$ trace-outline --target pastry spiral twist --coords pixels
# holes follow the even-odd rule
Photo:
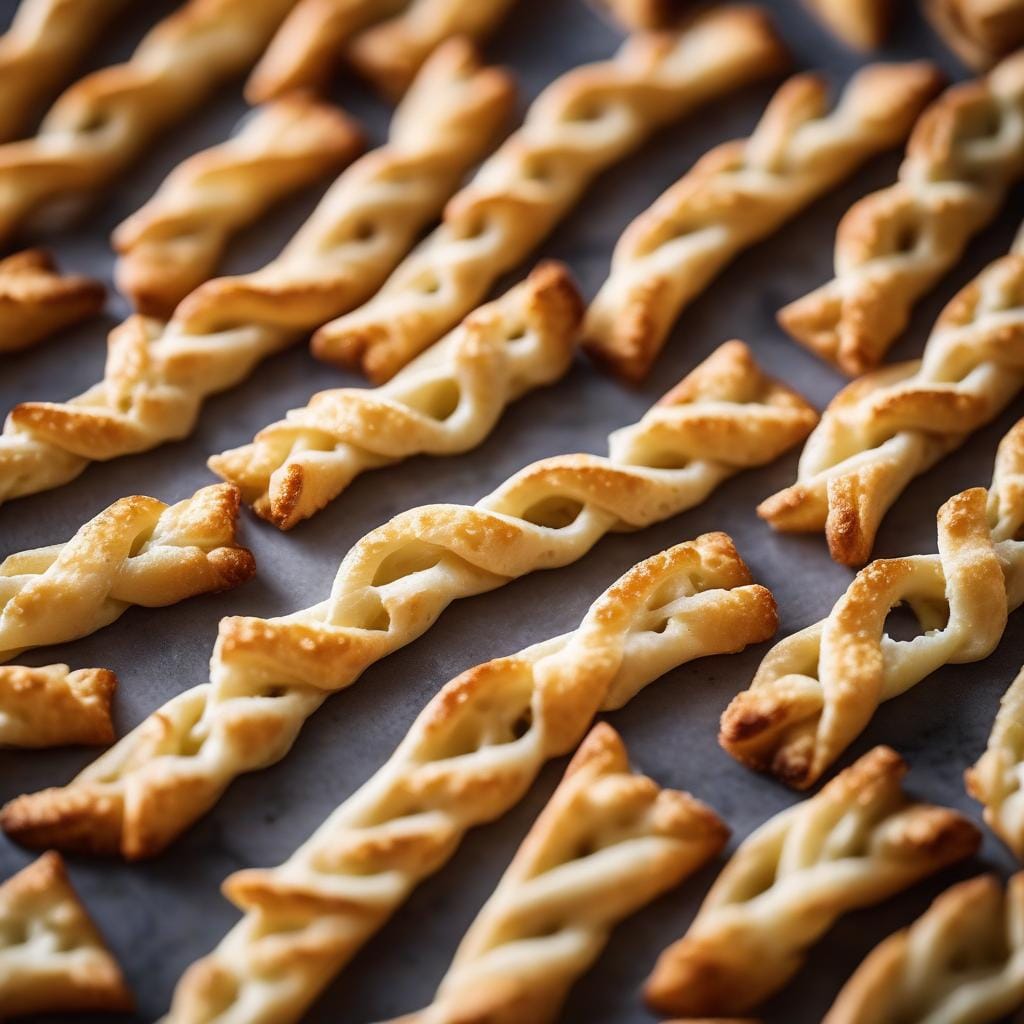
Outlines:
[[[84,669],[72,672],[67,665],[57,664],[44,667],[0,666],[0,747],[48,747],[77,744],[106,745],[114,741],[114,731],[111,716],[111,703],[117,683],[114,673],[104,669]]]
[[[423,634],[452,601],[496,588],[526,573],[576,562],[608,531],[639,529],[699,504],[724,479],[742,469],[769,462],[807,434],[816,416],[798,395],[762,376],[745,345],[735,342],[722,347],[636,423],[611,434],[609,458],[579,454],[548,458],[526,467],[473,506],[432,504],[403,513],[359,540],[343,559],[329,600],[279,619],[229,618],[222,620],[211,664],[211,682],[178,695],[65,787],[21,797],[3,810],[0,825],[22,842],[78,847],[136,858],[156,853],[211,806],[235,776],[275,762],[287,752],[307,719],[331,693],[352,684],[367,666]]]
[[[110,20],[126,5],[127,0],[21,0],[9,28],[0,38],[0,144],[19,136],[42,106],[70,76]]]
[[[225,884],[225,892],[246,914],[211,954],[188,969],[177,989],[169,1021],[175,1024],[244,1020],[249,1024],[281,1024],[295,1019],[424,879],[438,870],[452,856],[469,829],[501,816],[525,794],[546,761],[574,749],[599,709],[619,707],[665,671],[695,658],[735,650],[773,635],[778,620],[771,594],[753,580],[728,536],[711,533],[658,554],[633,567],[594,602],[576,631],[472,668],[446,684],[422,711],[397,749],[377,773],[352,794],[280,868],[235,873]]]
[[[512,85],[505,72],[480,67],[473,48],[457,39],[438,51],[428,63],[393,119],[389,144],[364,156],[338,178],[311,216],[277,259],[254,273],[208,281],[184,300],[166,325],[135,315],[111,333],[104,380],[71,401],[23,403],[11,410],[0,439],[0,501],[58,486],[77,476],[91,462],[142,451],[189,434],[206,397],[242,381],[263,358],[291,344],[340,311],[353,307],[372,293],[457,186],[461,175],[486,149],[512,102]]]
[[[636,149],[654,129],[746,82],[778,70],[784,59],[784,50],[763,13],[754,8],[725,7],[711,10],[680,32],[645,35],[629,39],[612,60],[572,69],[554,81],[532,103],[521,126],[447,205],[441,225],[399,266],[371,302],[321,328],[313,338],[314,355],[362,370],[376,383],[387,379],[476,306],[500,274],[518,265],[568,211],[597,174]]]
[[[20,252],[0,260],[0,353],[27,348],[66,328],[98,315],[105,303],[106,289],[100,281],[77,275],[61,276],[50,254],[39,248]]]
[[[588,309],[584,333],[590,355],[633,384],[645,377],[679,314],[736,254],[779,228],[783,223],[850,174],[869,157],[900,142],[940,82],[938,71],[928,62],[899,65],[879,64],[864,68],[852,77],[834,111],[828,112],[828,85],[822,77],[805,72],[790,79],[776,92],[751,137],[714,147],[628,227],[614,248],[609,276]]]
[[[120,499],[88,522],[68,542],[9,555],[0,565],[0,661],[8,660],[30,648],[60,643],[83,637],[113,622],[132,604],[159,608],[198,594],[230,589],[249,578],[255,570],[251,552],[237,544],[235,535],[240,495],[232,485],[218,484],[198,490],[192,497],[171,506],[151,497],[135,496]]]
[[[956,263],[970,238],[996,215],[1010,186],[1024,173],[1024,51],[1006,59],[985,78],[951,87],[926,110],[913,130],[896,184],[859,200],[840,221],[835,242],[835,278],[780,310],[780,324],[798,341],[852,376],[875,367],[907,324],[914,302]]]
[[[990,493],[976,487],[951,497],[938,512],[938,554],[876,560],[859,573],[825,619],[779,642],[765,657],[748,690],[735,697],[721,719],[720,742],[730,754],[754,769],[768,771],[797,789],[812,785],[868,723],[880,703],[904,693],[944,664],[973,662],[987,657],[1001,640],[1009,615],[1024,599],[1024,422],[1020,421],[1002,441]],[[921,634],[908,641],[895,640],[886,633],[886,619],[892,607],[906,603],[920,624]]]
[[[835,778],[816,795],[774,816],[743,842],[714,883],[686,935],[663,952],[646,986],[647,1002],[658,1011],[686,1016],[744,1014],[784,986],[799,969],[810,946],[846,911],[875,904],[978,850],[981,834],[970,821],[951,809],[910,801],[900,787],[907,765],[888,747],[876,747]]]
[[[852,383],[834,398],[804,448],[795,483],[762,502],[757,513],[776,529],[788,532],[824,531],[833,559],[846,565],[861,565],[869,558],[881,520],[909,482],[959,446],[974,432],[1005,409],[1024,386],[1024,245],[1016,245],[1016,251],[989,266],[954,297],[941,314],[927,342],[922,358],[881,369]]]
[[[652,780],[630,770],[626,748],[613,728],[602,722],[591,731],[570,763],[563,780],[528,833],[495,890],[466,933],[430,1007],[401,1018],[401,1024],[484,1024],[550,1024],[555,1021],[573,983],[595,962],[616,922],[676,885],[722,851],[730,831],[712,810],[684,792],[662,789]]]
[[[1018,874],[1009,879],[1004,896],[999,880],[994,875],[973,878],[948,889],[935,900],[928,911],[908,928],[894,934],[874,949],[850,978],[824,1019],[823,1024],[904,1024],[911,1021],[933,1024],[988,1024],[1002,1019],[1024,1003],[1024,875]]]
[[[133,1000],[117,964],[72,887],[60,855],[50,851],[0,885],[0,1009],[7,1015],[85,1011],[127,1011],[133,1009]]]
[[[582,300],[567,269],[562,264],[544,264],[500,299],[475,311],[457,328],[379,389],[343,388],[317,393],[306,407],[290,411],[286,418],[262,429],[251,444],[210,457],[208,464],[215,473],[236,484],[257,513],[283,530],[314,514],[336,497],[363,471],[387,465],[415,454],[449,455],[473,449],[493,429],[506,405],[530,389],[554,382],[568,370],[582,313]]]
[[[1024,0],[925,0],[923,7],[934,27],[963,61],[980,70],[990,67],[996,60],[1024,44]]]
[[[114,273],[119,288],[144,316],[169,317],[180,300],[212,275],[232,234],[255,221],[274,203],[349,162],[363,146],[363,136],[357,125],[337,108],[297,93],[253,111],[237,134],[224,143],[193,155],[173,170],[151,199],[115,230],[112,241],[119,256]]]
[[[105,185],[138,156],[152,139],[198,106],[215,87],[247,68],[259,55],[295,0],[192,0],[162,21],[144,37],[128,62],[96,71],[67,89],[48,112],[34,138],[0,145],[0,238],[13,233],[36,209],[58,197],[79,196]]]

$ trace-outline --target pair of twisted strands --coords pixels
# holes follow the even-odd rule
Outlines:
[[[406,251],[422,227],[435,217],[463,174],[482,153],[504,119],[512,99],[512,86],[505,72],[480,67],[472,47],[456,40],[434,54],[393,119],[389,143],[358,160],[339,177],[312,215],[277,259],[251,274],[208,281],[183,301],[167,325],[135,315],[111,333],[104,380],[65,403],[37,402],[19,404],[10,412],[0,439],[0,501],[56,487],[76,477],[92,460],[108,460],[188,436],[206,397],[241,382],[263,358],[290,345],[321,322],[367,298]]]
[[[318,357],[362,370],[376,383],[387,379],[474,308],[499,276],[521,262],[571,208],[597,174],[637,149],[653,130],[747,82],[778,70],[785,58],[783,48],[763,13],[754,8],[724,7],[709,11],[680,32],[641,35],[628,40],[612,60],[572,69],[554,81],[532,103],[521,126],[447,205],[441,225],[401,264],[371,302],[321,328],[313,337],[313,351]]]
[[[430,1007],[403,1017],[395,1024],[451,1024],[452,1020],[493,1024],[554,1024],[572,985],[597,959],[616,923],[681,882],[723,849],[730,831],[712,810],[685,792],[662,789],[653,780],[630,770],[627,751],[616,731],[603,722],[591,731],[568,767],[565,777],[528,833],[499,884],[465,935]]]
[[[883,368],[851,383],[833,399],[804,447],[795,483],[761,502],[757,513],[779,531],[791,532],[824,531],[833,559],[846,565],[862,565],[870,556],[876,535],[885,514],[913,478],[929,469],[1010,404],[1024,386],[1024,234],[1009,255],[991,264],[952,299],[936,322],[921,359]]]
[[[660,675],[693,658],[736,650],[772,635],[778,622],[772,595],[753,581],[728,536],[711,533],[654,556],[632,568],[595,601],[576,631],[472,668],[449,682],[427,705],[386,764],[343,803],[280,868],[242,871],[226,880],[225,892],[246,914],[209,956],[191,966],[179,984],[168,1020],[179,1024],[214,1021],[277,1024],[295,1020],[422,881],[450,859],[470,828],[498,818],[520,800],[547,760],[573,750],[599,708],[619,707]],[[548,946],[576,945],[572,936],[561,933]],[[572,959],[560,963],[559,977],[572,969]],[[554,967],[554,949],[546,949],[543,959]]]
[[[861,570],[827,618],[781,641],[766,655],[748,690],[736,696],[722,717],[719,741],[731,755],[757,770],[768,771],[795,788],[809,787],[820,777],[869,722],[880,703],[898,696],[947,663],[960,664],[985,659],[1002,639],[1009,613],[1024,601],[1024,419],[1009,432],[1000,445],[991,487],[969,489],[950,498],[938,512],[938,554],[878,560]],[[909,641],[894,640],[885,631],[888,612],[900,602],[909,606],[923,633]]]
[[[584,332],[588,354],[626,380],[636,384],[646,376],[681,310],[703,290],[732,257],[779,228],[788,219],[849,176],[863,161],[903,140],[922,108],[939,86],[939,74],[931,64],[922,62],[899,65],[872,65],[853,76],[834,110],[828,111],[829,86],[820,76],[806,73],[791,78],[776,93],[750,138],[718,145],[631,224],[615,246],[609,276],[589,307]]]
[[[770,462],[806,435],[817,417],[798,395],[762,375],[745,346],[736,341],[720,348],[637,423],[611,434],[609,458],[578,454],[545,459],[526,467],[473,506],[432,504],[403,513],[358,541],[342,561],[330,598],[315,606],[277,619],[231,618],[222,619],[209,681],[174,698],[65,787],[22,797],[7,806],[0,822],[11,835],[31,844],[64,845],[134,858],[155,854],[213,804],[239,774],[273,763],[286,754],[307,719],[331,693],[352,684],[369,665],[423,634],[452,601],[494,589],[526,573],[576,562],[608,531],[640,529],[700,504],[720,482],[740,470]]]
[[[499,299],[478,309],[447,337],[421,355],[381,388],[344,388],[320,392],[303,408],[289,411],[286,418],[262,429],[251,443],[209,458],[210,469],[239,487],[243,497],[259,515],[285,530],[320,510],[343,491],[358,474],[417,454],[450,455],[476,447],[493,428],[507,405],[529,389],[552,383],[568,371],[583,310],[582,300],[566,267],[548,262]]]
[[[835,278],[780,310],[780,324],[794,338],[853,377],[874,368],[907,325],[914,302],[957,262],[971,237],[995,217],[1011,185],[1024,174],[1024,50],[1006,59],[985,78],[952,86],[925,111],[912,132],[896,185],[869,195],[851,207],[839,225],[835,245]]]
[[[824,1018],[823,1024],[902,1024],[908,1020],[934,1024],[993,1024],[1024,1005],[1024,873],[1011,876],[1004,893],[1000,880],[991,875],[972,878],[943,892],[923,915],[908,928],[894,934],[874,949],[851,977]]]
[[[646,1000],[655,1011],[687,1017],[722,1017],[746,1013],[786,985],[802,965],[809,949],[844,912],[876,904],[951,864],[975,854],[981,842],[980,832],[969,820],[951,809],[911,801],[901,788],[907,765],[894,750],[877,746],[814,795],[774,816],[742,843],[714,883],[686,934],[662,953],[646,985]]]
[[[194,155],[175,168],[148,202],[115,229],[112,240],[119,257],[114,268],[118,289],[129,298],[136,310],[148,316],[168,318],[181,299],[212,276],[232,234],[257,220],[271,205],[346,164],[363,148],[362,133],[354,122],[335,107],[301,94],[285,97],[252,112],[236,135],[219,145]]]
[[[95,71],[66,90],[48,112],[34,138],[0,145],[0,238],[11,234],[44,204],[60,197],[79,196],[105,185],[140,154],[159,133],[191,112],[220,84],[246,69],[261,53],[295,0],[262,0],[257,5],[245,0],[190,0],[184,7],[167,17],[148,33],[126,63]]]

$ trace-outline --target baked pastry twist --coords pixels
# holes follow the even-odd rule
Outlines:
[[[934,27],[963,61],[979,70],[987,69],[1000,58],[1024,45],[1024,0],[925,0],[923,7]]]
[[[55,664],[44,667],[0,666],[0,747],[48,747],[78,744],[105,745],[115,739],[111,713],[111,703],[117,683],[115,674],[105,669],[83,669],[72,672],[66,664]]]
[[[825,619],[779,642],[765,657],[748,689],[735,697],[722,717],[719,741],[730,754],[756,770],[768,771],[798,789],[812,785],[866,726],[880,703],[901,695],[944,664],[973,662],[987,657],[1001,640],[1009,613],[1024,602],[1024,423],[1022,419],[1002,442],[990,493],[977,487],[952,496],[938,512],[938,554],[876,560],[859,573]],[[886,617],[897,604],[908,605],[922,632],[911,640],[895,640],[886,633]]]
[[[230,589],[249,578],[256,571],[251,553],[237,544],[235,532],[240,496],[233,485],[217,484],[198,490],[192,497],[171,506],[151,497],[135,496],[120,499],[82,526],[70,541],[9,555],[0,565],[0,661],[6,661],[31,648],[65,642],[88,635],[118,619],[132,604],[159,608],[198,594]]]
[[[212,276],[232,234],[255,221],[274,203],[349,162],[363,147],[363,135],[354,121],[335,107],[302,94],[294,94],[253,111],[235,137],[194,155],[175,168],[148,202],[115,229],[112,240],[119,257],[114,270],[118,287],[143,315],[168,318],[182,298]]]
[[[197,107],[218,85],[245,70],[257,57],[296,0],[189,0],[182,8],[168,16],[147,34],[126,63],[95,71],[66,90],[49,111],[34,138],[0,145],[0,238],[11,234],[40,207],[60,197],[79,197],[108,183],[143,152],[152,139]]]
[[[320,392],[306,405],[260,431],[252,443],[211,457],[207,463],[215,473],[236,484],[258,515],[287,530],[334,500],[358,474],[417,454],[450,455],[469,450],[483,441],[507,405],[528,390],[557,381],[569,368],[582,313],[582,300],[566,267],[548,262],[499,299],[473,312],[461,325],[379,389],[343,388]]]
[[[774,816],[743,842],[714,883],[686,934],[662,953],[645,989],[648,1003],[658,1011],[686,1016],[742,1014],[782,988],[798,971],[810,946],[846,911],[875,904],[978,850],[981,834],[970,821],[951,809],[910,801],[901,788],[907,765],[894,750],[879,746],[870,751],[825,786],[818,794]]]
[[[211,664],[211,682],[175,697],[64,788],[18,798],[0,814],[0,825],[21,842],[75,847],[136,858],[155,854],[212,805],[236,775],[273,763],[287,752],[306,720],[331,693],[352,684],[366,667],[423,634],[452,601],[496,588],[526,573],[578,561],[607,531],[639,529],[699,504],[724,479],[742,469],[769,462],[805,435],[816,416],[796,394],[762,376],[745,346],[737,341],[721,348],[636,423],[611,434],[609,458],[579,454],[548,458],[526,467],[473,506],[432,504],[405,512],[359,540],[341,563],[329,600],[278,619],[228,618],[222,620]]]
[[[530,105],[523,124],[447,205],[441,225],[397,268],[371,302],[323,327],[313,337],[313,351],[319,358],[361,369],[376,383],[387,379],[479,303],[500,274],[520,263],[575,203],[591,180],[601,171],[635,151],[654,129],[753,79],[776,71],[784,61],[784,50],[764,14],[756,8],[724,7],[710,10],[679,32],[645,35],[629,39],[612,60],[571,69],[554,81]]]
[[[622,28],[629,32],[670,28],[681,15],[685,7],[684,0],[590,0],[593,6],[607,15]]]
[[[178,985],[169,1019],[174,1024],[210,1022],[243,1007],[248,1024],[280,1024],[295,1020],[422,881],[445,865],[469,829],[500,817],[526,793],[547,760],[573,750],[599,709],[618,707],[663,673],[696,657],[736,650],[771,636],[778,621],[771,594],[753,580],[728,536],[711,533],[662,552],[633,567],[594,602],[576,631],[470,669],[446,684],[421,713],[389,760],[342,804],[284,864],[271,870],[245,870],[230,877],[223,888],[246,914],[211,954],[191,967]]]
[[[31,119],[71,75],[103,29],[126,4],[126,0],[22,0],[8,29],[0,38],[0,143],[19,136],[28,126]]]
[[[626,748],[613,728],[602,722],[590,732],[571,762],[562,781],[528,833],[495,890],[466,933],[430,1007],[401,1018],[402,1024],[450,1024],[454,1021],[496,1024],[548,1024],[556,1020],[572,985],[595,962],[616,923],[685,879],[723,849],[730,831],[712,810],[685,792],[662,789],[653,780],[630,770]]]
[[[1018,873],[1009,880],[1004,896],[999,879],[991,875],[973,878],[947,889],[916,922],[886,939],[870,953],[841,991],[822,1024],[906,1024],[911,1021],[932,1024],[988,1024],[1002,1019],[1024,1003],[1024,875]]]
[[[471,46],[456,40],[437,51],[394,116],[388,144],[364,156],[341,175],[279,257],[255,273],[206,282],[181,303],[168,325],[133,316],[111,334],[104,381],[65,403],[34,402],[17,405],[10,414],[0,437],[0,501],[58,486],[76,477],[93,460],[107,460],[188,436],[206,397],[240,383],[263,358],[294,343],[319,324],[369,297],[440,209],[468,167],[484,153],[511,105],[513,88],[505,72],[481,67]]]
[[[1024,51],[1007,58],[985,78],[952,86],[925,111],[912,132],[897,183],[855,202],[840,223],[835,237],[835,278],[780,310],[780,323],[795,339],[852,376],[874,368],[906,325],[915,301],[958,261],[969,239],[996,215],[1011,184],[1024,174],[1024,55]]]
[[[795,483],[761,502],[757,513],[776,529],[787,532],[824,531],[833,559],[847,565],[861,565],[869,558],[881,520],[913,478],[929,469],[1007,407],[1024,386],[1024,245],[1016,245],[1016,251],[990,265],[951,300],[937,320],[920,359],[886,367],[852,383],[833,399],[804,447]]]
[[[861,52],[876,49],[883,44],[888,33],[896,5],[895,0],[804,0],[806,5],[825,27],[845,44]]]
[[[1024,670],[1022,670],[1002,697],[985,752],[964,775],[968,792],[984,806],[984,817],[987,824],[1007,845],[1019,860],[1024,860],[1024,778],[1020,764],[1024,759]]]
[[[0,259],[0,353],[28,348],[62,330],[98,315],[105,303],[106,290],[101,282],[84,276],[60,274],[50,254],[41,249],[30,249]]]
[[[133,1009],[133,1000],[117,964],[72,887],[60,855],[50,851],[0,885],[0,1006],[5,1018],[9,1015],[82,1011],[127,1011]]]
[[[829,112],[829,87],[823,78],[810,72],[794,76],[777,91],[751,136],[715,147],[630,224],[615,246],[609,276],[589,307],[585,327],[586,348],[593,358],[630,383],[644,379],[682,309],[701,292],[733,256],[779,228],[787,220],[844,179],[871,156],[900,142],[940,82],[939,72],[927,62],[898,65],[876,64],[854,74],[835,109]]]

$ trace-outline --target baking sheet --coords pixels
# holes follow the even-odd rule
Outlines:
[[[593,598],[629,566],[657,550],[710,529],[725,529],[780,604],[783,636],[825,615],[851,576],[829,560],[821,537],[777,537],[753,513],[755,502],[793,480],[797,452],[767,468],[732,479],[701,508],[640,533],[607,537],[583,561],[453,605],[426,636],[368,670],[356,685],[332,697],[306,725],[294,750],[281,764],[239,780],[210,814],[161,857],[138,865],[72,859],[72,879],[124,965],[139,1002],[140,1022],[163,1012],[182,969],[215,944],[239,915],[218,891],[229,871],[278,863],[386,759],[428,697],[461,669],[575,627]],[[657,396],[728,337],[747,339],[765,366],[823,407],[842,379],[785,337],[773,322],[778,307],[829,277],[835,223],[855,198],[894,179],[898,153],[873,163],[772,238],[739,258],[684,315],[644,389],[626,392],[580,358],[565,381],[519,401],[479,450],[448,460],[417,459],[363,476],[326,511],[285,536],[246,513],[242,530],[259,563],[258,577],[238,590],[158,610],[131,609],[115,624],[82,641],[25,655],[26,663],[110,666],[119,675],[116,718],[120,735],[173,695],[203,680],[219,617],[225,614],[277,615],[326,597],[340,558],[360,536],[404,508],[435,501],[472,503],[530,460],[572,450],[604,452],[608,430],[637,419]],[[470,833],[449,865],[420,888],[319,1001],[308,1020],[347,1024],[389,1017],[427,1004],[460,938],[565,768],[563,761],[549,765],[526,799],[501,821]],[[58,541],[116,498],[137,491],[176,501],[213,480],[205,456],[238,444],[322,387],[363,382],[316,362],[300,347],[269,360],[242,386],[209,402],[190,440],[92,468],[74,484],[0,507],[0,554]],[[797,800],[795,794],[741,767],[716,746],[717,718],[733,694],[747,685],[768,644],[735,656],[708,659],[675,670],[608,718],[622,732],[635,763],[665,785],[687,788],[714,806],[735,830],[731,849],[766,817]],[[908,694],[884,706],[844,759],[844,765],[877,742],[891,743],[911,761],[911,791],[980,816],[963,791],[961,772],[982,751],[999,697],[1021,664],[1024,617],[1017,613],[996,653],[980,664],[944,667]],[[742,91],[660,134],[636,156],[604,176],[540,252],[569,262],[589,298],[603,279],[614,242],[625,225],[711,145],[749,132],[775,86],[765,83]],[[652,1020],[639,1001],[638,988],[660,950],[685,930],[719,863],[618,927],[599,963],[575,986],[563,1019],[573,1022],[639,1024]],[[768,1024],[816,1022],[862,956],[891,930],[912,920],[942,887],[987,867],[1012,871],[1011,858],[988,834],[981,857],[876,908],[848,915],[815,948],[805,969],[765,1010]],[[50,239],[65,266],[110,279],[109,233],[183,156],[224,137],[246,110],[236,85],[167,137],[76,226]],[[521,0],[487,52],[516,70],[527,99],[564,68],[611,54],[619,36],[578,0]],[[934,551],[934,511],[954,491],[989,482],[996,442],[1024,409],[1021,402],[904,493],[877,538],[877,556]],[[106,320],[0,364],[0,408],[26,398],[63,399],[93,383],[102,373],[106,332],[127,310],[115,297]],[[1006,251],[1024,211],[1020,193],[925,302],[892,357],[914,357],[942,303],[989,260]],[[0,753],[0,799],[66,781],[95,755],[87,750]],[[857,63],[795,3],[770,3],[801,67],[825,67],[839,83]],[[277,210],[233,244],[226,270],[254,269],[275,254],[317,199],[319,188]],[[144,29],[173,4],[134,4],[90,61],[100,67],[128,54]],[[931,56],[958,78],[963,73],[912,11],[906,10],[886,57]],[[389,111],[362,84],[348,78],[337,85],[336,98],[365,121],[375,143],[383,140]],[[32,856],[0,837],[0,878],[24,866]],[[16,2],[0,0],[0,24],[9,21]]]

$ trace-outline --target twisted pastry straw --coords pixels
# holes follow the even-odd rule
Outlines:
[[[143,152],[151,141],[198,106],[220,84],[241,72],[255,60],[295,0],[192,0],[162,21],[144,37],[128,62],[99,70],[78,81],[58,98],[33,138],[0,146],[0,238],[13,233],[35,210],[57,198],[91,192],[106,184]]]
[[[588,184],[600,172],[637,149],[654,129],[745,83],[779,69],[786,56],[765,15],[754,7],[724,7],[710,10],[679,32],[645,35],[629,39],[612,60],[571,69],[549,85],[532,103],[521,126],[446,206],[442,224],[398,267],[371,302],[321,328],[312,338],[315,356],[362,370],[376,383],[387,379],[479,303],[498,276],[522,261],[577,201]]]
[[[126,4],[126,0],[22,0],[8,29],[0,38],[0,143],[19,136],[31,119],[71,74],[109,22]]]
[[[989,266],[951,300],[936,322],[921,358],[881,369],[850,384],[833,399],[804,447],[795,483],[763,501],[756,511],[776,529],[787,532],[824,531],[833,559],[847,565],[862,565],[870,556],[881,520],[913,478],[925,472],[1008,406],[1024,385],[1024,234],[1009,255]]]
[[[0,815],[1,827],[22,842],[73,847],[137,858],[156,853],[211,806],[235,776],[278,761],[288,751],[305,721],[331,693],[352,684],[367,666],[423,634],[452,601],[494,589],[526,573],[576,562],[608,531],[639,529],[699,504],[721,481],[740,470],[769,462],[806,434],[816,416],[797,394],[763,377],[743,343],[733,342],[719,349],[638,422],[611,434],[609,458],[579,454],[544,459],[523,469],[474,506],[432,505],[405,512],[359,540],[342,561],[329,600],[279,619],[229,618],[222,620],[211,664],[211,682],[178,695],[65,787],[17,798]]]
[[[84,669],[72,672],[66,664],[56,664],[45,667],[0,666],[0,747],[48,747],[77,744],[106,745],[114,741],[114,731],[111,716],[111,703],[117,683],[115,674],[105,669]]]
[[[452,455],[476,447],[493,429],[506,405],[530,389],[554,382],[568,370],[582,313],[582,300],[564,264],[542,264],[525,280],[496,301],[478,309],[443,340],[378,389],[337,388],[315,394],[308,405],[260,431],[252,443],[211,457],[207,464],[216,473],[237,486],[257,513],[283,530],[314,514],[340,494],[358,474],[421,453]]]
[[[985,822],[1007,845],[1019,860],[1024,860],[1024,773],[1020,767],[1024,757],[1024,670],[1022,670],[1002,697],[986,749],[974,766],[965,772],[966,787],[971,796],[983,804]]]
[[[853,376],[875,367],[907,324],[914,302],[957,262],[970,238],[996,215],[1011,184],[1024,173],[1024,51],[1007,58],[985,78],[952,86],[923,113],[912,133],[896,184],[857,201],[839,223],[835,245],[835,278],[780,310],[778,318],[783,328],[799,342]]]
[[[1009,613],[1024,601],[1024,423],[1021,419],[1001,442],[990,492],[975,487],[951,497],[938,512],[938,554],[876,560],[859,573],[825,619],[779,642],[765,657],[748,690],[737,695],[721,718],[720,743],[730,754],[756,770],[769,771],[788,784],[801,789],[813,784],[869,722],[878,705],[905,692],[944,664],[973,662],[987,657],[1001,640]],[[922,633],[909,641],[895,640],[884,631],[889,610],[904,602],[917,618]]]
[[[414,241],[419,231],[435,217],[467,168],[484,152],[512,104],[512,84],[505,72],[481,67],[471,46],[456,40],[434,54],[393,119],[389,143],[361,158],[341,175],[279,257],[255,273],[207,282],[183,301],[167,325],[133,316],[111,334],[104,380],[66,403],[27,402],[12,409],[0,438],[0,501],[58,486],[76,477],[90,462],[142,451],[189,434],[206,397],[242,381],[263,358],[294,343],[320,323],[366,299]]]
[[[973,878],[945,890],[916,922],[885,940],[869,954],[841,991],[822,1024],[902,1024],[911,1020],[936,1024],[987,1024],[1002,1019],[1024,1003],[1024,873],[1011,877],[1004,896],[999,880],[991,875]]]
[[[771,593],[755,584],[729,537],[719,532],[674,547],[635,566],[596,599],[576,631],[472,668],[447,683],[422,711],[397,749],[379,771],[344,801],[286,863],[274,869],[242,871],[228,878],[223,890],[246,914],[210,955],[189,968],[177,988],[168,1023],[279,1024],[295,1020],[422,881],[443,867],[470,828],[501,816],[525,794],[547,760],[569,752],[579,743],[598,709],[619,707],[660,675],[695,658],[738,650],[773,635],[778,621]]]
[[[828,30],[848,46],[860,51],[874,50],[882,46],[888,33],[893,16],[895,4],[894,0],[805,0],[806,5]]]
[[[85,1011],[130,1011],[134,1001],[116,962],[73,889],[60,854],[50,851],[0,885],[0,1009],[7,1015]]]
[[[614,249],[609,276],[588,309],[584,332],[588,354],[626,380],[637,384],[648,372],[681,310],[701,292],[733,256],[778,229],[787,220],[851,174],[865,159],[901,141],[940,82],[938,71],[926,61],[900,65],[874,64],[853,75],[834,111],[828,112],[829,88],[822,76],[806,73],[792,77],[776,92],[751,136],[715,147],[627,227]]]
[[[989,68],[996,60],[1024,44],[1024,0],[925,0],[923,8],[933,26],[951,48],[964,62],[979,70]]]
[[[120,499],[82,526],[68,542],[9,555],[0,565],[0,661],[8,660],[28,649],[81,638],[115,621],[130,606],[162,607],[195,595],[229,589],[247,580],[256,571],[251,553],[237,544],[235,532],[240,497],[233,485],[217,484],[198,490],[192,497],[171,506],[151,497],[135,496]]]
[[[743,1014],[783,987],[801,967],[809,947],[846,911],[875,904],[976,851],[982,836],[967,818],[950,809],[910,801],[900,787],[907,765],[894,750],[880,746],[867,753],[812,797],[774,816],[743,842],[714,883],[687,933],[662,953],[645,987],[648,1005],[661,1012],[689,1016]]]
[[[118,287],[143,315],[168,318],[181,299],[212,275],[233,233],[256,221],[271,205],[350,161],[363,147],[363,136],[356,123],[335,107],[297,93],[255,110],[236,135],[219,145],[193,155],[175,168],[148,202],[116,228],[111,242],[120,256],[114,269]]]
[[[712,810],[685,792],[662,789],[650,778],[631,772],[626,748],[613,727],[601,722],[590,732],[572,760],[561,783],[523,841],[493,893],[470,926],[429,1008],[401,1017],[402,1024],[449,1024],[454,1021],[494,1024],[548,1024],[556,1020],[572,985],[597,959],[616,923],[684,880],[722,850],[730,830]]]
[[[61,276],[50,254],[41,249],[30,249],[0,259],[0,353],[14,351],[29,347],[66,328],[98,315],[105,303],[106,289],[100,281],[77,275]]]

